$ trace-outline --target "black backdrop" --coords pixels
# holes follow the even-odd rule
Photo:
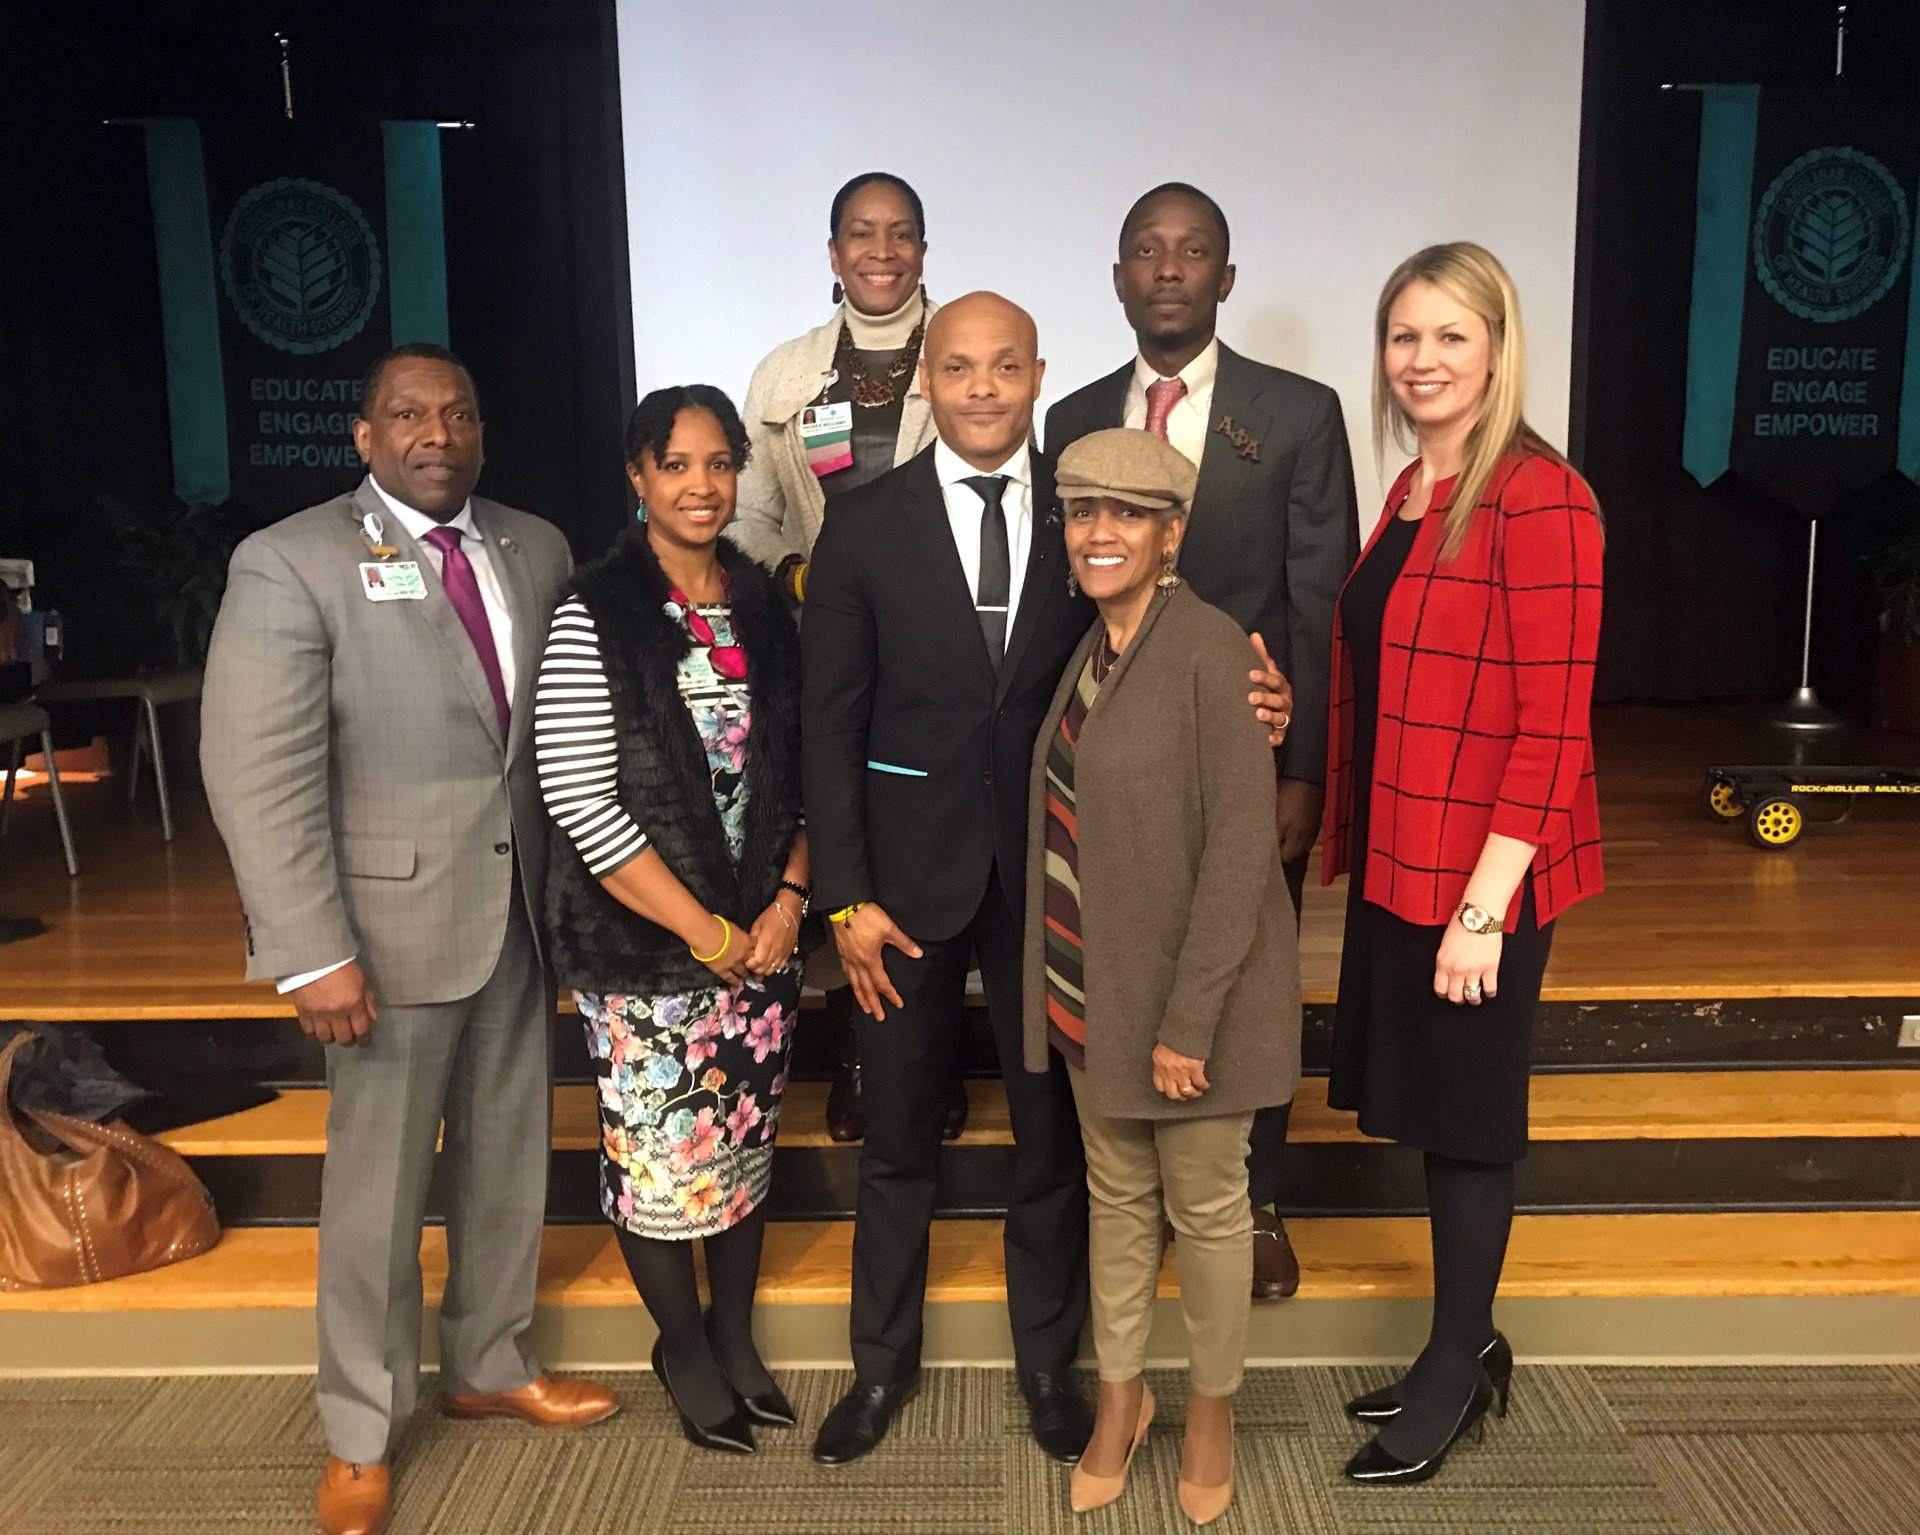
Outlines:
[[[1704,491],[1680,467],[1700,96],[1659,90],[1662,83],[1761,83],[1763,92],[1821,86],[1833,74],[1834,6],[1821,0],[1590,0],[1584,104],[1580,258],[1577,274],[1573,452],[1597,491],[1608,519],[1606,613],[1597,691],[1604,698],[1666,700],[1783,695],[1797,683],[1806,551],[1806,522],[1727,479]],[[1828,700],[1858,700],[1869,690],[1873,609],[1859,555],[1882,518],[1920,515],[1912,488],[1895,479],[1821,522],[1814,683]],[[1846,80],[1902,92],[1920,112],[1920,5],[1913,0],[1857,0],[1849,6]]]
[[[0,551],[38,558],[45,595],[68,611],[77,662],[94,669],[124,665],[153,640],[132,617],[143,605],[106,555],[88,504],[106,494],[149,516],[165,514],[170,478],[156,288],[141,133],[99,120],[152,114],[267,117],[280,109],[276,27],[292,35],[297,111],[341,116],[474,119],[477,130],[443,135],[452,338],[478,374],[490,427],[486,492],[554,519],[584,557],[601,549],[627,514],[618,435],[633,383],[612,0],[254,0],[157,0],[5,7],[0,39]],[[1756,81],[1776,90],[1820,83],[1831,69],[1833,7],[1822,0],[1589,0],[1571,450],[1594,482],[1609,516],[1608,610],[1598,691],[1604,698],[1684,699],[1781,695],[1796,679],[1805,523],[1733,483],[1701,491],[1679,467],[1699,98],[1658,90],[1662,82]],[[1890,485],[1824,523],[1815,681],[1829,698],[1858,698],[1868,686],[1870,608],[1857,553],[1876,518],[1920,514],[1911,492]],[[1850,8],[1849,78],[1920,96],[1920,5],[1913,0],[1857,0]],[[691,200],[733,214],[712,223],[715,239],[751,225],[752,188],[727,188]],[[673,133],[699,134],[698,122],[667,128],[651,176],[674,186]]]
[[[370,0],[80,2],[47,6],[8,5],[0,25],[0,511],[0,552],[36,558],[43,601],[67,612],[71,660],[86,670],[118,669],[157,654],[138,588],[114,566],[91,504],[106,495],[146,518],[169,511],[171,479],[153,242],[141,130],[101,120],[157,115],[271,120],[281,106],[277,28],[291,35],[296,112],[303,117],[471,119],[474,130],[442,133],[451,340],[478,378],[489,433],[482,493],[549,517],[583,557],[603,550],[628,513],[619,442],[633,377],[612,4],[588,0],[374,3]]]

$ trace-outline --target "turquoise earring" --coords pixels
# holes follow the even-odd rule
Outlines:
[[[647,510],[644,501],[638,504],[636,511],[636,520],[642,523],[647,522]]]

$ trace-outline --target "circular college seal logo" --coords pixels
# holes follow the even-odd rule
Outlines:
[[[236,201],[219,241],[222,283],[237,314],[250,331],[268,345],[290,353],[312,354],[338,347],[361,332],[376,302],[382,274],[380,253],[370,224],[354,200],[329,185],[306,178],[279,178],[251,188]]]
[[[1827,324],[1852,318],[1878,302],[1892,288],[1908,256],[1912,230],[1906,192],[1880,161],[1851,147],[1823,147],[1802,155],[1780,172],[1761,198],[1753,229],[1753,257],[1758,280],[1791,314]]]

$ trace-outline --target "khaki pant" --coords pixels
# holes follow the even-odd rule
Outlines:
[[[1089,1107],[1082,1070],[1071,1070],[1088,1168],[1092,1328],[1101,1380],[1129,1381],[1143,1372],[1162,1255],[1163,1209],[1177,1236],[1182,1310],[1188,1333],[1191,1386],[1198,1394],[1231,1396],[1241,1381],[1251,1303],[1253,1228],[1246,1167],[1251,1114],[1157,1121],[1103,1117]]]

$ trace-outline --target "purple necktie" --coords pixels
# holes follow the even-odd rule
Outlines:
[[[495,704],[502,742],[507,740],[510,710],[491,627],[471,562],[462,547],[462,533],[453,527],[441,526],[427,531],[426,540],[442,553],[442,584],[476,651]]]

